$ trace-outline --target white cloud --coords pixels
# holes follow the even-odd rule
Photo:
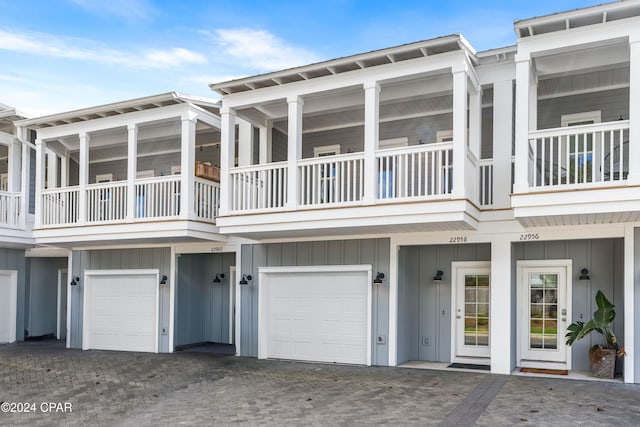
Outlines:
[[[315,54],[302,48],[290,45],[266,30],[242,29],[219,29],[214,31],[212,35],[215,43],[222,49],[221,55],[230,57],[240,61],[240,64],[261,71],[269,71],[289,68],[319,61]]]
[[[128,52],[111,49],[90,40],[60,37],[44,33],[30,32],[19,32],[0,29],[0,50],[5,50],[43,56],[111,64],[135,68],[167,68],[178,67],[189,64],[206,63],[206,58],[202,55],[184,48],[152,49],[139,52]]]
[[[71,2],[92,13],[98,15],[111,15],[119,17],[129,21],[147,20],[157,12],[147,0],[71,0]]]

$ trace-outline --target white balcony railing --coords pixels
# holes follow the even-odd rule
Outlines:
[[[137,179],[135,185],[135,198],[136,202],[135,215],[136,219],[154,219],[176,217],[180,216],[180,194],[181,188],[180,175],[170,175],[163,177],[154,177],[141,179]]]
[[[113,182],[93,184],[87,185],[86,189],[88,209],[87,210],[87,222],[112,222],[124,220],[127,214],[127,181],[119,181]]]
[[[363,174],[364,164],[364,155],[360,153],[348,154],[299,160],[298,165],[300,176],[300,204],[304,206],[331,205],[346,205],[361,201],[364,191],[364,178]]]
[[[79,216],[79,191],[78,187],[67,187],[63,188],[47,189],[41,191],[42,203],[41,226],[61,225],[74,224],[78,222]]]
[[[197,218],[205,220],[214,220],[218,214],[220,195],[220,188],[219,183],[207,180],[196,178],[195,183],[194,211]]]
[[[451,193],[453,172],[453,142],[448,142],[380,150],[376,153],[378,173],[378,199],[420,199],[437,198]]]
[[[243,211],[270,210],[282,208],[287,204],[287,192],[288,188],[287,181],[288,177],[287,162],[279,162],[261,165],[244,166],[235,168],[230,171],[230,179],[232,199],[231,211]]]
[[[483,159],[478,161],[479,181],[479,186],[478,199],[480,207],[487,207],[493,205],[493,159]]]
[[[0,191],[0,225],[11,227],[16,227],[20,225],[20,205],[21,193],[11,193],[4,191]]]
[[[529,186],[536,188],[546,188],[551,187],[574,188],[608,185],[626,180],[629,169],[629,121],[617,121],[605,123],[592,124],[535,131],[529,133]]]
[[[181,212],[181,187],[180,174],[162,177],[156,177],[137,179],[134,185],[134,221],[141,221],[159,219],[174,219],[179,217]],[[128,221],[128,190],[126,181],[86,185],[86,223],[95,224],[124,223]],[[80,225],[79,186],[42,190],[41,226]],[[213,222],[218,214],[220,193],[218,183],[194,177],[194,192],[193,217],[203,221]],[[0,209],[4,202],[0,192]],[[15,205],[19,207],[17,200]]]

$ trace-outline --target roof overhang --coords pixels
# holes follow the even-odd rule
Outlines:
[[[476,51],[459,33],[447,36],[388,48],[326,61],[279,71],[229,81],[211,84],[210,88],[221,95],[225,95],[313,79],[402,61],[433,56],[443,53],[455,51],[464,51],[472,62],[477,63]]]

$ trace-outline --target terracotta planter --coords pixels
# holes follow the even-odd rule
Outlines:
[[[589,354],[590,358],[590,369],[593,376],[597,378],[614,378],[615,372],[616,351],[614,349],[596,348],[590,350]]]

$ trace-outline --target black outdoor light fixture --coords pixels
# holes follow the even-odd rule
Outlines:
[[[221,283],[222,281],[223,280],[220,280],[225,278],[225,274],[223,273],[216,273],[214,280],[213,278],[213,283]]]
[[[590,276],[589,271],[586,267],[583,267],[580,272],[579,280],[590,280]]]
[[[374,284],[382,284],[385,277],[384,273],[378,272],[374,280],[373,281]]]
[[[160,278],[160,284],[163,285],[167,284],[167,279],[168,279],[166,275],[161,275]]]
[[[78,276],[72,276],[72,279],[70,283],[71,286],[75,286],[79,283],[80,279]]]
[[[434,277],[433,278],[434,281],[442,281],[444,276],[444,272],[441,270],[437,270],[437,271]]]
[[[243,274],[242,277],[242,278],[239,282],[240,285],[248,285],[248,281],[251,281],[252,279],[252,275]]]

